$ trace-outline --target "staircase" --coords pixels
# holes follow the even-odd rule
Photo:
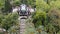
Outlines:
[[[25,34],[25,28],[26,24],[24,23],[26,23],[26,19],[20,19],[20,34]]]

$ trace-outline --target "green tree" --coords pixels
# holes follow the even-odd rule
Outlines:
[[[58,1],[51,1],[50,6],[54,8],[55,7],[59,9],[60,9],[60,0],[56,0]]]
[[[59,13],[60,10],[55,8],[51,9],[48,13],[48,17],[50,18],[50,21],[49,22],[54,26],[56,34],[59,30],[60,28],[60,11]]]
[[[50,7],[47,3],[42,0],[36,0],[36,8],[37,10],[48,11]]]
[[[37,11],[36,14],[35,13],[33,17],[32,15],[33,19],[33,23],[34,23],[36,27],[39,27],[39,25],[45,25],[46,17],[46,12],[41,11]]]
[[[5,17],[1,20],[1,24],[0,22],[2,28],[6,29],[6,33],[8,30],[8,29],[15,25],[17,25],[18,21],[18,14],[16,13],[10,14],[12,13],[9,14],[2,17]]]
[[[3,6],[4,7],[5,0],[0,0],[0,10]]]
[[[31,5],[34,9],[35,3],[36,5],[36,0],[27,0],[27,5]]]
[[[11,0],[11,5],[14,6],[19,6],[21,4],[21,0]]]
[[[5,0],[5,5],[4,9],[5,9],[4,13],[10,13],[12,9],[12,5],[11,5],[9,0]]]

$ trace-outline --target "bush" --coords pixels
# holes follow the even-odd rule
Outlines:
[[[0,23],[2,28],[6,29],[7,30],[12,26],[17,24],[18,22],[18,14],[16,13],[12,13],[14,14],[9,13],[8,15],[2,16],[5,18],[2,18],[1,23]]]
[[[32,15],[33,19],[33,23],[35,24],[35,27],[38,27],[40,25],[45,25],[46,17],[46,13],[42,11],[37,11],[36,14],[35,13],[33,17]]]

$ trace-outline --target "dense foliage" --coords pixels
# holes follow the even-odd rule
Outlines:
[[[60,0],[45,0],[47,1],[43,0],[36,0],[36,9],[37,9],[35,13],[34,13],[32,17],[33,17],[33,22],[35,26],[36,29],[37,27],[38,32],[41,33],[42,32],[42,29],[38,27],[44,26],[42,27],[44,27],[43,31],[47,32],[45,33],[48,34],[60,34],[59,32],[60,30]],[[40,2],[40,3],[39,4],[39,2]]]
[[[34,27],[31,23],[28,24],[27,22],[28,25],[26,27],[26,34],[60,34],[60,0],[0,0],[0,27],[6,29],[8,31],[9,29],[10,32],[15,32],[17,31],[13,28],[16,26],[18,22],[17,17],[18,19],[18,14],[14,13],[12,15],[11,11],[12,13],[11,9],[12,11],[12,7],[21,6],[19,5],[23,3],[27,4],[27,5],[32,7],[32,8],[36,7],[36,12],[32,14],[32,20],[31,18],[33,25],[34,23]],[[29,22],[30,22],[30,21],[29,20]],[[11,30],[12,30],[13,31],[11,31]],[[16,33],[14,33],[14,34],[15,34]],[[14,27],[13,27],[13,26],[14,26]]]
[[[17,24],[18,23],[17,18],[18,18],[18,14],[14,14],[16,13],[12,14],[11,13],[7,15],[4,15],[0,14],[0,26],[5,29],[7,30],[12,26]]]

